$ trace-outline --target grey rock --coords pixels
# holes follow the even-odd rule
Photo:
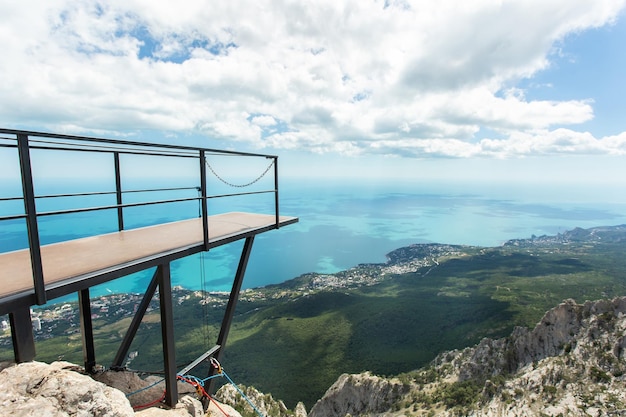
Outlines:
[[[86,417],[91,416],[114,417],[133,416],[134,412],[124,394],[120,391],[107,386],[75,371],[76,365],[65,362],[56,362],[49,364],[34,362],[20,364],[4,369],[0,374],[0,416],[33,416],[60,417],[73,416]]]
[[[389,409],[392,404],[408,392],[408,387],[396,380],[391,380],[372,375],[367,372],[356,375],[343,374],[327,391],[323,397],[311,409],[308,417],[320,417],[353,415],[372,414],[380,413]]]

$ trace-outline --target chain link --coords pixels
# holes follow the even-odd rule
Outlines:
[[[225,184],[232,187],[238,188],[242,188],[250,186],[254,184],[263,178],[274,164],[274,158],[272,160],[264,172],[260,174],[257,178],[250,182],[245,184],[234,184],[229,182],[220,176],[213,168],[206,160],[206,165],[216,178]]]

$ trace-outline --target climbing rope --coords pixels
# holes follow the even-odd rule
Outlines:
[[[151,407],[162,402],[165,398],[166,393],[164,390],[162,396],[158,399],[145,404],[133,406],[133,410],[139,410]],[[165,379],[161,379],[147,386],[127,394],[126,393],[126,397],[128,398],[139,393],[147,390],[165,381]]]
[[[263,178],[274,164],[274,158],[272,160],[266,169],[256,178],[250,182],[243,184],[235,184],[228,181],[219,175],[209,163],[210,162],[206,161],[206,165],[216,178],[226,185],[237,188],[242,188],[250,186],[254,184]]]
[[[139,410],[151,407],[156,405],[160,403],[164,400],[166,395],[166,391],[164,390],[162,395],[160,398],[149,403],[135,406],[132,406],[133,410]]]
[[[223,377],[234,387],[241,396],[253,409],[259,417],[265,417],[263,414],[226,373],[217,359],[210,357],[210,365],[215,369],[216,373],[206,378],[201,379],[192,375],[177,375],[177,380],[190,384],[195,390],[199,397],[209,399],[225,417],[231,417],[205,389],[205,383],[214,378]],[[165,390],[160,398],[145,404],[134,406],[133,409],[138,410],[154,406],[162,402],[165,398]],[[126,394],[127,398],[151,388],[163,382],[164,378],[150,385],[130,393]]]
[[[207,398],[216,405],[219,410],[227,417],[230,417],[219,405],[206,391],[204,388],[204,384],[211,379],[224,376],[228,381],[238,392],[242,397],[253,409],[259,417],[265,417],[263,414],[233,381],[226,373],[219,362],[213,357],[209,359],[211,364],[216,371],[216,373],[206,378],[202,379],[189,375],[178,375],[177,378],[182,381],[191,384],[196,390],[199,396]]]

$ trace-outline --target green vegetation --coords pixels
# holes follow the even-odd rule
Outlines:
[[[427,364],[440,352],[476,344],[483,337],[497,338],[508,335],[514,326],[534,326],[546,311],[569,297],[581,302],[626,294],[626,231],[617,228],[603,232],[585,233],[577,231],[565,235],[517,241],[498,248],[452,247],[441,245],[419,245],[394,252],[389,265],[404,265],[416,256],[430,259],[433,250],[438,249],[437,260],[405,272],[379,274],[382,265],[359,266],[352,274],[364,274],[361,284],[352,286],[312,285],[312,280],[321,276],[311,273],[284,284],[260,289],[242,295],[223,360],[224,368],[236,382],[251,386],[284,400],[290,409],[300,400],[309,408],[342,373],[354,373],[368,370],[374,373],[389,375],[409,372]],[[205,351],[216,338],[224,307],[201,307],[198,297],[193,296],[175,307],[175,329],[177,337],[177,361],[183,366]],[[162,367],[159,318],[152,312],[145,320],[131,349],[140,352],[130,367],[137,369],[157,371]],[[106,365],[110,363],[128,323],[127,319],[105,317],[95,321],[98,362]],[[67,327],[55,337],[38,342],[38,360],[51,361],[62,355],[64,359],[82,363],[80,334],[66,334]],[[475,387],[469,383],[452,385],[442,400],[465,405],[475,393]],[[611,376],[599,370],[593,376],[599,383]],[[333,275],[340,281],[348,276],[347,272]],[[204,323],[208,311],[208,327]],[[429,375],[419,377],[426,382]],[[207,327],[211,342],[206,338]]]

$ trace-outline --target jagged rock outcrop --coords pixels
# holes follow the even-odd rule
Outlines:
[[[545,415],[550,416],[593,416],[626,415],[626,296],[614,299],[577,304],[572,300],[568,300],[546,313],[534,329],[516,328],[509,337],[496,340],[484,339],[474,347],[443,353],[437,357],[430,367],[400,376],[402,383],[368,375],[343,375],[314,407],[309,415],[314,417],[355,415],[366,416],[428,416],[473,416],[480,417]],[[376,406],[367,401],[372,396],[391,400]],[[362,379],[377,378],[375,383],[359,383]]]
[[[135,417],[201,417],[206,416],[201,402],[189,396],[185,396],[181,398],[173,409],[162,409],[155,407],[146,408],[146,409],[135,412]],[[231,417],[238,417],[235,415],[228,415]]]
[[[265,416],[286,417],[286,416],[303,417],[308,417],[303,403],[298,403],[293,412],[288,409],[283,401],[275,400],[271,394],[264,394],[260,392],[253,387],[247,387],[241,386],[240,388],[246,397],[254,404],[255,410],[233,385],[223,385],[217,392],[213,398],[238,410],[243,410],[246,414],[260,413]]]
[[[505,373],[514,373],[531,363],[562,354],[566,346],[571,351],[572,344],[589,343],[606,333],[608,328],[598,325],[604,317],[622,318],[626,312],[626,298],[617,298],[612,300],[602,300],[579,305],[573,300],[566,300],[555,308],[547,312],[534,329],[517,327],[508,338],[495,340],[483,339],[476,347],[468,348],[460,352],[450,352],[440,355],[434,361],[438,364],[450,363],[457,367],[460,381]],[[623,353],[624,338],[618,338],[611,350],[615,350],[618,356]]]
[[[125,393],[132,407],[136,407],[153,402],[158,399],[163,395],[165,388],[165,383],[162,377],[154,376],[149,376],[145,378],[140,378],[136,372],[122,371],[108,371],[93,375],[92,378],[109,386],[117,389]],[[179,395],[182,401],[187,393],[195,396],[195,389],[190,385],[179,381],[177,385]],[[184,403],[190,410],[188,414],[195,417],[197,413],[196,408],[202,410],[202,406],[199,401],[191,402],[191,398]],[[193,407],[189,406],[189,402]]]
[[[408,391],[409,387],[396,380],[390,380],[366,373],[355,375],[343,374],[327,391],[321,400],[316,403],[309,413],[309,417],[322,417],[351,415],[374,414],[381,413],[387,410]]]
[[[201,403],[194,398],[187,396],[182,397],[174,409],[166,410],[153,407],[135,412],[132,405],[146,404],[158,399],[163,393],[163,383],[137,394],[131,403],[125,394],[139,390],[151,384],[151,380],[143,380],[135,374],[127,372],[107,372],[97,376],[99,381],[84,373],[82,368],[69,362],[54,362],[50,364],[38,362],[30,362],[6,367],[0,373],[0,416],[36,416],[57,417],[77,416],[124,417],[128,416],[141,417],[201,417],[205,415]],[[189,388],[182,385],[180,389],[184,392]]]
[[[76,365],[66,362],[55,362],[49,365],[44,363],[32,362],[6,368],[0,374],[0,416],[88,416],[117,417],[134,416],[133,409],[123,393],[76,372]]]

